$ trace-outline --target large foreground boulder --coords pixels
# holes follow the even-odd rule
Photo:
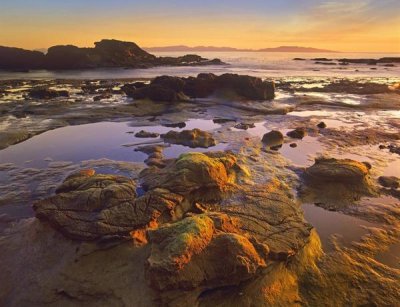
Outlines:
[[[151,254],[148,260],[147,271],[151,286],[158,290],[191,290],[199,287],[205,289],[231,285],[237,285],[241,282],[253,277],[259,269],[265,267],[269,251],[267,246],[259,243],[253,238],[242,235],[232,219],[225,214],[204,214],[188,217],[174,224],[168,224],[148,232],[149,241],[152,245]]]
[[[167,133],[161,135],[165,142],[173,144],[178,144],[194,148],[198,147],[205,148],[211,147],[216,145],[216,141],[213,137],[211,133],[195,128],[191,130],[184,130],[180,132],[174,131],[170,131]]]
[[[37,218],[48,222],[55,228],[69,238],[80,240],[95,240],[107,238],[124,238],[129,237],[130,232],[137,229],[143,229],[158,223],[173,221],[180,216],[176,217],[175,211],[182,201],[181,196],[156,189],[140,197],[137,197],[135,182],[125,176],[103,175],[85,171],[74,174],[68,177],[58,189],[56,195],[37,202],[33,206]]]

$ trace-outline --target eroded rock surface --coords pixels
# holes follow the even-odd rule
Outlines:
[[[161,227],[148,233],[149,239],[152,245],[152,250],[148,262],[147,269],[151,285],[158,290],[191,290],[196,289],[200,292],[205,289],[238,284],[254,276],[259,269],[265,267],[268,255],[268,247],[259,243],[252,237],[247,237],[240,233],[233,220],[224,214],[202,214],[185,218],[179,222]]]
[[[138,198],[136,192],[136,183],[128,178],[121,176],[96,174],[84,172],[79,172],[68,177],[56,191],[56,195],[46,199],[36,202],[33,207],[36,215],[39,219],[48,222],[67,237],[80,240],[95,240],[105,238],[126,238],[133,229],[144,228],[159,221],[169,221],[175,219],[174,213],[176,208],[182,201],[182,197],[162,190],[154,190]]]

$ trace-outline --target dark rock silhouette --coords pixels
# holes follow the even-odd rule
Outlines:
[[[174,66],[209,65],[219,65],[224,63],[218,59],[209,60],[196,55],[187,55],[179,57],[157,57],[147,52],[134,43],[108,39],[104,39],[99,42],[95,42],[95,48],[82,48],[71,45],[64,45],[54,46],[49,48],[47,54],[40,52],[8,47],[0,47],[0,69],[20,70],[41,69],[57,70],[98,68],[113,67],[145,68],[163,65]]]

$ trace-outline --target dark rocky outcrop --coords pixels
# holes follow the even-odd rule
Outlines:
[[[28,93],[29,97],[37,99],[48,99],[60,97],[69,97],[69,95],[68,91],[64,90],[54,90],[44,87],[36,87],[31,89],[30,89]]]
[[[129,85],[125,85],[122,89],[127,95],[136,99],[150,99],[154,101],[167,101],[169,102],[187,100],[189,98],[203,98],[215,95],[223,98],[234,96],[239,99],[262,100],[269,100],[274,98],[275,94],[275,87],[273,82],[263,81],[262,79],[245,75],[229,74],[225,74],[218,76],[211,74],[206,74],[202,73],[195,77],[182,78],[169,76],[161,76],[154,79],[150,84],[137,87],[133,84]]]
[[[180,132],[174,131],[170,131],[167,133],[161,135],[165,142],[173,144],[178,144],[194,148],[198,147],[205,148],[211,147],[216,145],[216,142],[211,133],[195,128],[196,129],[190,130],[184,130]]]
[[[0,69],[13,70],[22,70],[37,69],[42,68],[44,64],[45,56],[43,53],[37,51],[33,51],[17,48],[6,47],[0,46]]]
[[[133,90],[132,92],[127,92],[127,95],[133,98],[138,100],[143,99],[149,99],[153,101],[164,102],[173,102],[184,101],[188,98],[180,92],[177,92],[167,87],[156,85],[151,84],[151,85]]]
[[[118,67],[141,68],[146,68],[163,65],[175,66],[206,65],[220,65],[224,63],[218,59],[208,60],[196,55],[188,55],[174,58],[174,57],[163,58],[157,57],[149,53],[142,49],[136,44],[132,42],[127,42],[110,39],[104,39],[99,42],[95,42],[95,48],[82,48],[71,45],[65,45],[53,46],[49,48],[47,54],[36,51],[31,51],[22,49],[6,47],[0,47],[0,69],[15,69],[19,70],[40,69],[60,70],[73,69],[86,69],[104,67]]]

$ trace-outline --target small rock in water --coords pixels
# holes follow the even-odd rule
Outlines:
[[[304,128],[295,128],[297,129],[288,132],[287,135],[288,136],[292,138],[300,139],[304,138],[307,134],[306,129]]]
[[[149,132],[142,130],[140,131],[135,134],[135,137],[140,138],[155,138],[159,136],[160,135],[159,133]]]
[[[177,123],[169,123],[163,124],[163,126],[173,128],[182,128],[186,127],[186,123],[184,122],[179,122]]]
[[[234,126],[237,129],[244,130],[248,130],[250,128],[254,128],[255,126],[255,124],[253,123],[239,123]]]
[[[272,149],[275,149],[282,146],[284,138],[283,134],[279,131],[273,130],[263,135],[262,142],[266,145]]]
[[[297,146],[297,144],[295,143],[291,143],[289,146],[292,148],[296,148]]]
[[[383,186],[383,187],[396,189],[399,188],[400,184],[400,179],[396,177],[392,176],[382,176],[378,178],[379,183]]]
[[[327,127],[327,126],[324,122],[320,122],[317,126],[317,127],[322,129]]]

